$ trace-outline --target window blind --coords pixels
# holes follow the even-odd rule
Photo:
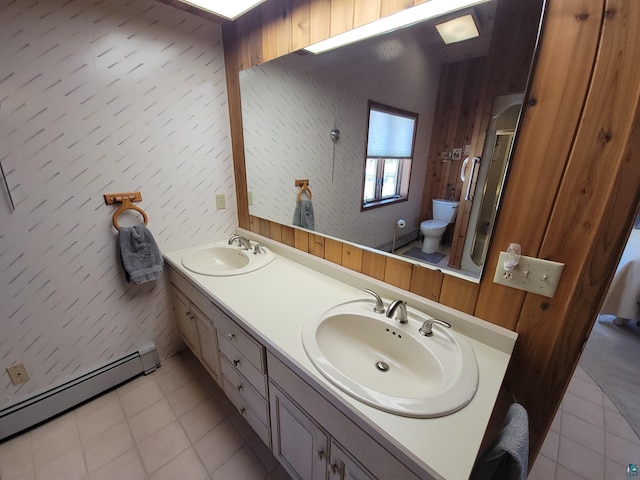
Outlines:
[[[416,119],[371,108],[370,112],[367,151],[367,157],[390,158],[407,158],[412,156],[412,151],[414,132]]]

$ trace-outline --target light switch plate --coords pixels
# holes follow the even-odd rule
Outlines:
[[[504,270],[504,265],[507,254],[501,251],[500,254],[494,278],[494,282],[506,286],[531,292],[540,295],[548,297],[554,297],[564,266],[562,263],[521,255],[518,265],[510,272]]]
[[[18,385],[27,382],[30,378],[23,364],[16,364],[6,369],[9,375],[11,380],[14,385]]]
[[[227,209],[226,208],[226,203],[225,194],[216,194],[215,197],[217,210]]]
[[[252,206],[253,204],[253,196],[252,191],[249,190],[247,193],[248,206]]]

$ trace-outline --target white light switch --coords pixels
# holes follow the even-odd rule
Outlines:
[[[217,210],[226,209],[226,203],[225,194],[216,194],[215,197]]]
[[[506,271],[503,266],[508,255],[504,252],[500,252],[500,255],[494,278],[494,283],[496,283],[530,292],[548,297],[554,297],[564,266],[562,263],[521,255],[518,265],[511,271]]]

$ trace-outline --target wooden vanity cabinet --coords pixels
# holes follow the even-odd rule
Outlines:
[[[216,329],[211,313],[212,304],[208,299],[180,275],[170,270],[171,287],[180,333],[187,347],[191,350],[215,381],[222,387],[222,377]]]
[[[418,466],[419,476],[327,399],[212,302],[182,275],[170,268],[170,276],[180,331],[185,342],[224,391],[227,396],[292,477],[301,480],[357,480],[399,478],[406,480],[430,479]]]

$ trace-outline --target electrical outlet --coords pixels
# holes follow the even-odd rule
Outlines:
[[[217,210],[227,209],[226,208],[226,203],[225,194],[216,194],[215,197]]]
[[[252,206],[253,204],[253,196],[252,191],[249,191],[247,192],[248,206]]]
[[[554,297],[564,266],[564,264],[552,261],[531,257],[521,255],[518,265],[511,271],[505,271],[504,265],[507,254],[504,252],[500,252],[498,263],[494,277],[494,282],[502,285],[527,291],[547,297]]]
[[[27,382],[30,378],[28,374],[24,365],[22,364],[17,364],[5,369],[9,375],[11,380],[14,385],[18,385]]]

